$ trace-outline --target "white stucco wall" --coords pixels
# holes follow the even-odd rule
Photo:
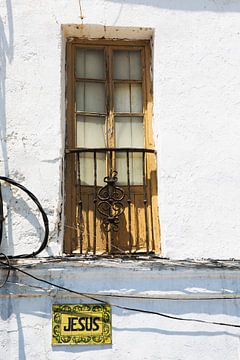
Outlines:
[[[0,290],[0,360],[60,360],[64,359],[75,360],[79,359],[88,360],[96,359],[133,360],[235,360],[239,359],[239,328],[173,320],[154,315],[133,312],[112,307],[112,345],[76,346],[51,346],[51,304],[64,303],[90,303],[91,301],[78,296],[52,288],[48,285],[40,283],[16,272],[11,275],[8,285]],[[141,299],[131,298],[117,298],[101,297],[101,299],[113,304],[164,313],[174,316],[235,324],[239,324],[239,299],[228,300],[220,298],[224,296],[239,297],[239,264],[233,269],[198,266],[187,264],[162,264],[125,261],[121,263],[115,261],[83,262],[64,262],[40,264],[26,268],[26,262],[21,268],[36,276],[80,292],[135,296],[141,296]],[[206,300],[197,300],[203,296]],[[214,300],[218,296],[220,300]]]
[[[40,255],[45,257],[62,255],[63,224],[63,201],[62,192],[65,116],[65,36],[99,36],[127,38],[152,38],[153,50],[154,117],[153,122],[156,149],[158,153],[159,206],[162,256],[173,259],[202,258],[225,259],[239,259],[240,209],[239,179],[240,175],[239,146],[240,135],[240,72],[239,68],[240,48],[240,0],[82,0],[83,26],[79,16],[78,0],[48,0],[35,2],[30,0],[0,0],[0,176],[7,175],[29,188],[39,199],[48,215],[50,223],[50,236],[48,248]],[[53,303],[87,301],[77,297],[51,289],[46,285],[46,290],[27,287],[23,284],[40,285],[28,277],[12,272],[9,282],[0,291],[0,360],[90,359],[203,360],[234,360],[240,357],[238,329],[205,324],[180,322],[151,315],[134,313],[113,308],[113,345],[108,347],[51,347],[51,307]],[[185,317],[238,324],[239,300],[212,300],[198,301],[197,297],[227,294],[234,296],[239,295],[239,262],[235,267],[193,266],[188,262],[181,264],[146,262],[142,264],[117,261],[91,262],[74,261],[47,263],[42,259],[27,270],[35,275],[73,289],[86,292],[149,295],[168,297],[178,295],[186,300],[160,300],[114,299],[109,302]],[[21,193],[3,186],[5,220],[3,245],[0,250],[9,254],[27,253],[37,249],[43,234],[41,219],[33,203]],[[33,262],[18,262],[24,268]],[[0,280],[5,272],[0,268]]]
[[[90,1],[82,0],[83,23],[117,27],[129,27],[124,36],[132,36],[131,27],[153,28],[153,39],[154,117],[153,122],[156,147],[158,153],[159,204],[162,239],[162,255],[174,258],[239,258],[240,250],[238,245],[240,228],[239,176],[240,172],[239,152],[240,114],[240,104],[239,100],[240,82],[239,60],[240,52],[239,40],[240,34],[240,2],[236,0],[165,1],[115,0]],[[51,233],[51,240],[46,254],[57,255],[61,253],[62,245],[62,196],[61,192],[62,178],[62,162],[64,150],[64,116],[65,112],[64,89],[64,39],[62,24],[80,24],[78,0],[38,1],[37,5],[32,1],[7,0],[0,3],[0,37],[1,89],[0,93],[1,129],[1,153],[0,170],[2,175],[8,175],[30,188],[40,199],[49,216]],[[8,236],[7,248],[18,253],[33,247],[38,238],[29,222],[33,221],[30,214],[31,205],[27,200],[25,215],[29,214],[26,224],[22,227],[24,217],[10,212],[6,224],[6,231],[13,233]],[[143,36],[140,30],[137,37]],[[80,25],[78,35],[82,34]],[[101,36],[105,33],[102,27]],[[112,34],[106,31],[107,37]]]

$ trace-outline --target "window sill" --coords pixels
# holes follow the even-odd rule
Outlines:
[[[105,268],[134,269],[135,271],[140,270],[154,270],[158,271],[163,270],[187,270],[194,269],[196,270],[217,269],[240,270],[240,260],[229,259],[223,260],[202,259],[200,260],[191,259],[181,260],[175,260],[159,257],[155,255],[153,256],[146,256],[142,255],[133,257],[125,256],[72,256],[50,257],[46,257],[42,258],[40,257],[25,259],[20,258],[18,259],[11,259],[10,261],[12,265],[25,267],[28,268],[42,268],[49,267],[50,263],[52,268],[64,267],[85,268],[92,268],[96,267]]]

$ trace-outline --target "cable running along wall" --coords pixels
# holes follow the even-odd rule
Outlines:
[[[14,180],[7,177],[0,176],[0,248],[3,238],[3,225],[4,219],[3,202],[1,186],[1,181],[3,181],[13,186],[18,188],[27,194],[30,198],[36,205],[38,209],[41,214],[44,227],[44,237],[39,248],[35,251],[29,254],[23,254],[14,256],[9,254],[8,258],[30,258],[35,256],[42,252],[46,246],[48,241],[49,231],[49,225],[48,218],[42,206],[39,201],[34,194],[25,187]]]

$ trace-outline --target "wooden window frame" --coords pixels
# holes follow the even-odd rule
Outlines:
[[[133,41],[127,40],[109,40],[101,39],[91,40],[76,38],[71,38],[67,40],[66,49],[66,100],[67,104],[66,109],[66,145],[65,168],[65,173],[64,196],[65,200],[64,245],[63,249],[65,254],[72,254],[76,247],[76,197],[75,172],[75,165],[73,156],[69,156],[69,150],[76,146],[76,127],[75,92],[75,51],[77,47],[90,48],[102,48],[107,49],[107,56],[109,57],[109,49],[134,50],[132,49],[141,50],[142,54],[143,78],[142,77],[143,101],[143,117],[145,133],[145,148],[154,149],[154,143],[152,127],[152,106],[153,102],[151,72],[151,50],[150,41],[146,40],[137,40]],[[154,253],[160,253],[160,229],[158,217],[157,179],[156,172],[156,159],[152,159],[147,165],[155,175],[151,179],[151,185],[154,190],[151,196],[151,204],[147,211],[151,213],[152,229],[154,232]],[[111,86],[108,86],[106,99],[113,101],[113,80],[110,79]],[[107,117],[112,127],[112,120],[114,115],[110,109]],[[115,138],[113,133],[112,139],[107,146],[111,147],[115,145],[113,139]],[[138,116],[141,114],[124,113],[124,116]],[[113,109],[113,103],[108,108]],[[106,70],[111,74],[111,69]],[[106,63],[111,64],[110,59]],[[136,81],[132,80],[133,84]],[[123,114],[116,114],[118,116]]]

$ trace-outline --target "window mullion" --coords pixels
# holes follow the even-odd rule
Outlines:
[[[112,68],[112,47],[108,46],[110,47],[107,47],[107,75],[108,95],[108,103],[107,120],[108,124],[107,139],[108,147],[114,147],[115,145],[114,132],[114,111],[113,106],[114,108],[113,101],[113,93],[114,89],[113,89]]]
[[[146,69],[147,64],[146,63],[146,52],[145,54],[146,49],[144,47],[141,51],[142,71],[142,94],[143,104],[144,124],[144,143],[145,147],[148,147],[149,146],[147,133],[148,131],[148,108],[147,110],[148,104],[148,85],[146,80],[147,74],[148,76]]]

